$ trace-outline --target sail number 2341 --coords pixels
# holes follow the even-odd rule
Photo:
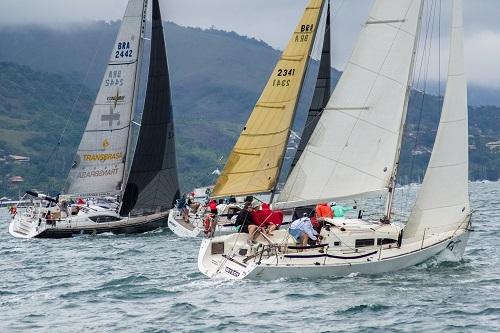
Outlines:
[[[290,85],[290,80],[288,79],[282,79],[283,77],[287,77],[294,76],[295,74],[295,69],[278,69],[276,76],[281,77],[273,80],[273,86],[277,87],[280,86],[285,86],[285,87]]]
[[[129,58],[133,56],[133,51],[130,47],[130,42],[118,42],[117,49],[117,51],[115,51],[115,59],[125,58]]]

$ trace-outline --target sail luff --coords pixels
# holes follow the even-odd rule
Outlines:
[[[467,87],[464,69],[463,25],[461,0],[453,0],[452,7],[452,28],[450,38],[450,49],[447,82],[440,120],[432,153],[421,188],[418,194],[416,202],[404,231],[403,238],[407,241],[418,239],[438,233],[444,233],[454,231],[461,227],[466,227],[470,211],[468,192],[468,120]]]
[[[143,0],[143,6],[142,21],[138,49],[138,57],[137,64],[135,72],[134,81],[134,93],[132,101],[132,118],[136,108],[136,106],[139,93],[142,63],[142,61],[144,54],[144,40],[146,27],[146,23],[148,4],[148,0]],[[121,191],[122,197],[125,190],[126,185],[129,174],[130,160],[134,156],[131,156],[133,151],[132,147],[133,135],[133,127],[129,126],[127,141],[127,148],[125,158],[121,187]]]
[[[220,177],[219,177],[212,193],[214,197],[263,193],[272,191],[276,185],[281,167],[295,112],[309,59],[325,0],[310,0],[300,21],[266,85],[228,159]]]
[[[138,140],[124,194],[120,211],[120,215],[142,215],[170,209],[180,193],[177,171],[173,114],[168,63],[160,6],[158,0],[152,0],[152,32],[150,62],[145,100]]]
[[[79,146],[63,192],[69,194],[93,195],[108,194],[119,194],[121,189],[125,167],[125,158],[128,147],[128,137],[135,94],[135,78],[139,57],[139,48],[143,25],[144,5],[144,0],[129,0],[113,49],[110,56],[107,68]]]
[[[368,19],[360,34],[350,59],[307,145],[278,198],[278,202],[321,202],[328,198],[339,198],[352,197],[357,194],[372,193],[387,187],[391,178],[405,104],[405,98],[421,8],[423,0],[375,0]]]
[[[318,74],[315,87],[314,93],[303,130],[300,142],[289,171],[291,172],[297,163],[315,128],[323,111],[327,104],[330,97],[331,85],[331,43],[330,20],[330,2],[328,2],[327,9],[325,30]]]

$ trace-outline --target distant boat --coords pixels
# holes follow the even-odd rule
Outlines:
[[[135,233],[153,230],[166,223],[168,212],[179,195],[169,74],[160,8],[158,0],[152,0],[152,24],[149,72],[141,123],[135,146],[132,120],[138,97],[139,83],[145,38],[148,0],[129,0],[113,50],[93,108],[66,183],[64,195],[54,198],[28,190],[27,197],[35,200],[27,209],[17,210],[8,229],[13,236],[21,238],[54,238],[69,237],[76,234],[121,233]]]
[[[210,196],[212,198],[255,196],[261,196],[272,199],[277,189],[278,181],[285,157],[290,136],[300,138],[291,130],[302,91],[314,44],[317,38],[323,16],[325,20],[323,28],[324,36],[319,70],[316,80],[316,85],[306,124],[296,157],[297,159],[310,136],[329,97],[331,84],[329,4],[324,0],[312,0],[305,9],[303,16],[295,29],[287,46],[283,52],[270,77],[224,167]],[[173,209],[169,216],[169,228],[179,237],[195,237],[203,233],[213,235],[206,228],[206,215],[203,209],[190,215],[189,221],[184,221],[178,209]],[[229,204],[216,219],[215,235],[234,233],[236,229],[230,218],[238,209]],[[291,215],[285,213],[285,219],[291,219]]]
[[[343,276],[353,273],[374,274],[394,271],[421,263],[443,252],[452,253],[456,259],[462,257],[470,234],[471,212],[468,194],[468,127],[466,79],[464,73],[462,0],[453,0],[451,42],[446,92],[436,139],[427,170],[414,207],[405,228],[390,222],[403,134],[422,19],[423,0],[375,0],[368,19],[361,32],[356,46],[343,74],[297,163],[273,206],[280,208],[297,208],[326,202],[373,196],[386,198],[384,212],[380,220],[329,218],[324,218],[319,240],[315,245],[297,245],[297,240],[286,231],[280,230],[274,232],[274,236],[260,235],[256,245],[249,244],[247,234],[234,234],[202,240],[197,264],[202,273],[212,278],[241,279],[275,279],[283,277],[297,277],[304,278]]]

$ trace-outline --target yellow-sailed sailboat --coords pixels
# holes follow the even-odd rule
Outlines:
[[[327,0],[310,0],[305,9],[304,13],[274,69],[263,91],[241,133],[211,194],[212,198],[217,198],[250,195],[268,193],[274,194],[277,185],[297,107],[300,99],[311,55],[322,17],[326,16],[325,31],[329,26],[329,5]],[[192,214],[189,223],[179,215],[179,211],[172,211],[169,220],[169,226],[177,235],[185,237],[193,237],[199,234],[203,227],[202,214]],[[318,92],[318,85],[322,88],[320,95],[316,93],[313,99],[313,105],[316,100],[327,101],[329,95],[330,77],[329,32],[325,37],[324,49],[328,48],[327,65],[321,66],[316,86]],[[312,112],[316,112],[324,106],[311,108]],[[327,78],[321,77],[321,72],[328,72]],[[229,232],[234,232],[233,228],[227,228]]]
[[[212,193],[213,197],[239,196],[243,195],[272,192],[276,187],[292,124],[299,100],[312,49],[325,0],[311,0],[307,6],[304,14],[274,70],[261,96],[255,106],[232,151]]]

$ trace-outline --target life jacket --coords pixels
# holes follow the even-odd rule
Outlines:
[[[321,203],[317,205],[315,211],[316,218],[333,218],[333,213],[331,208],[330,207],[327,203]]]
[[[210,233],[212,226],[212,222],[214,222],[215,216],[214,214],[207,214],[205,218],[203,223],[204,227],[204,231],[205,235],[208,235]]]

